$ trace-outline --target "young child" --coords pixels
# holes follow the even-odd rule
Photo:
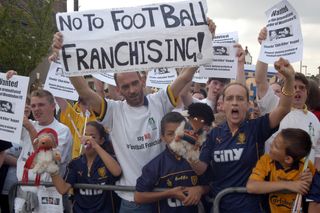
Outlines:
[[[176,212],[181,212],[185,213],[192,212],[197,212],[197,205],[202,195],[206,193],[209,189],[207,186],[202,186],[201,180],[192,169],[187,161],[181,157],[176,155],[169,147],[170,142],[174,140],[175,136],[175,131],[183,120],[185,121],[184,117],[180,114],[176,112],[170,112],[163,117],[161,121],[161,140],[167,144],[166,149],[159,155],[143,167],[142,174],[137,180],[136,191],[134,197],[136,203],[152,203],[157,202],[157,207],[156,212],[163,212],[167,213]],[[168,190],[157,192],[152,192],[155,187],[164,188],[169,188]]]
[[[59,193],[66,194],[72,187],[76,183],[109,185],[114,183],[116,181],[116,177],[120,176],[121,172],[120,166],[114,158],[101,147],[106,139],[106,134],[103,126],[95,121],[87,122],[85,134],[87,135],[81,138],[81,140],[85,145],[85,149],[84,154],[74,159],[69,163],[64,181],[58,174],[51,174],[52,180]],[[74,197],[73,212],[107,212],[109,213],[114,212],[113,200],[111,191],[100,190],[96,189],[74,189]]]
[[[297,193],[304,195],[308,192],[312,179],[312,175],[316,172],[310,160],[309,162],[307,171],[303,172],[304,163],[304,159],[310,152],[312,144],[309,134],[303,130],[299,129],[289,128],[287,129],[283,129],[276,137],[272,143],[269,154],[266,154],[261,157],[248,180],[247,185],[247,190],[249,193],[262,194],[268,194],[268,201],[271,212],[286,212],[291,213],[292,207],[296,197]],[[288,190],[293,193],[284,193],[280,191]]]

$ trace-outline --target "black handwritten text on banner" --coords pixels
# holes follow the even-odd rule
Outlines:
[[[211,34],[208,29],[206,14],[207,7],[205,1],[190,1],[165,4],[156,4],[145,6],[119,9],[90,11],[67,13],[58,13],[56,17],[59,31],[64,35],[64,45],[61,51],[62,60],[65,68],[65,75],[69,76],[76,75],[80,75],[103,72],[117,72],[149,69],[163,67],[172,67],[193,66],[205,64],[212,61],[213,55],[210,47],[211,43]]]

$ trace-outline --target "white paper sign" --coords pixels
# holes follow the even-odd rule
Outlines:
[[[147,80],[146,82],[146,86],[160,88],[164,89],[177,78],[177,74],[176,69],[172,68],[161,68],[157,69],[154,69],[148,72]]]
[[[55,188],[56,187],[49,187],[47,188],[43,186],[40,186],[38,191],[39,211],[37,212],[42,212],[59,213],[63,212],[63,203],[61,194],[59,194]]]
[[[208,77],[227,78],[234,79],[236,76],[237,68],[237,64],[236,49],[233,45],[238,42],[238,33],[236,32],[229,33],[217,34],[213,40],[212,44],[212,48],[214,56],[214,58],[211,64],[205,65],[200,67],[200,71],[199,75],[204,77]]]
[[[63,76],[63,69],[59,61],[55,62],[52,62],[49,69],[45,83],[44,88],[45,89],[49,91],[53,94],[53,96],[67,99],[77,101],[79,96],[77,92],[71,83],[68,77]]]
[[[293,62],[301,61],[303,56],[303,41],[298,13],[296,11],[290,4],[288,1],[284,0],[274,6],[266,12],[266,14],[268,21],[267,28],[268,34],[266,40],[262,42],[260,51],[259,60],[268,64],[272,64],[281,57],[282,57],[288,60],[292,63]]]
[[[208,79],[208,77],[203,77],[199,75],[200,69],[198,69],[194,75],[192,81],[196,83],[207,83]]]
[[[82,75],[105,72],[123,72],[145,70],[149,70],[154,68],[196,66],[211,62],[213,58],[211,43],[212,36],[208,28],[206,15],[207,7],[205,0],[191,0],[162,4],[155,4],[128,8],[98,10],[67,13],[57,13],[56,18],[57,26],[59,30],[63,35],[64,43],[60,53],[66,76]]]
[[[0,139],[6,141],[14,143],[19,143],[21,134],[24,114],[24,110],[26,99],[27,91],[28,89],[29,77],[15,75],[7,81],[6,74],[0,72]]]
[[[92,74],[93,77],[101,81],[110,85],[116,86],[116,84],[114,78],[114,74],[112,73],[104,73],[100,74]]]

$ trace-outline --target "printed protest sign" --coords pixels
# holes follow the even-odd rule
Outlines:
[[[200,67],[200,71],[199,75],[204,77],[208,77],[227,78],[234,79],[236,76],[237,68],[237,64],[236,49],[233,45],[238,42],[238,34],[239,33],[235,32],[228,33],[218,34],[214,37],[212,44],[212,49],[214,56],[213,61],[209,64]]]
[[[84,75],[102,72],[121,72],[130,71],[149,70],[154,68],[196,66],[211,62],[213,58],[213,54],[211,48],[211,42],[212,36],[208,28],[206,15],[207,9],[205,0],[197,1],[193,0],[179,2],[115,9],[111,9],[65,13],[57,13],[56,20],[58,29],[63,34],[64,44],[60,52],[66,76]]]
[[[196,83],[207,83],[208,77],[203,77],[199,75],[200,69],[198,69],[194,75],[192,81]]]
[[[103,73],[99,74],[92,74],[93,77],[101,81],[110,85],[116,86],[116,84],[114,78],[114,74],[112,73]]]
[[[282,57],[288,60],[292,63],[293,62],[301,61],[303,56],[303,41],[298,13],[296,11],[290,4],[288,1],[284,0],[270,8],[266,13],[268,22],[267,27],[268,34],[266,40],[262,42],[260,51],[259,60],[266,63],[271,64],[273,63],[281,57]]]
[[[19,143],[21,134],[24,114],[24,108],[26,100],[27,91],[28,89],[29,77],[20,76],[14,75],[11,79],[6,79],[6,74],[0,72],[0,139],[6,141],[14,143]]]
[[[177,78],[177,73],[175,69],[173,68],[161,68],[157,69],[154,69],[148,72],[147,80],[146,82],[146,86],[160,88],[164,89]]]
[[[59,61],[55,62],[52,62],[49,69],[47,77],[45,82],[44,89],[48,90],[49,91],[53,94],[53,96],[67,99],[77,101],[79,96],[77,92],[71,83],[68,77],[63,76],[63,69]]]

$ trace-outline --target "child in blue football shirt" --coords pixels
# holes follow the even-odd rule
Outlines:
[[[154,212],[164,212],[168,213],[175,212],[181,212],[185,213],[192,212],[197,212],[197,207],[202,195],[209,191],[209,186],[202,186],[200,179],[192,169],[187,161],[180,156],[177,155],[167,146],[163,152],[143,167],[142,174],[137,180],[136,190],[134,197],[136,203],[152,203],[157,202],[157,207]],[[175,131],[181,122],[185,120],[183,116],[176,112],[170,112],[163,117],[161,121],[161,140],[168,145],[175,137]],[[162,188],[168,188],[168,190],[157,192],[152,192],[155,187]]]
[[[120,164],[107,152],[102,147],[102,146],[106,139],[106,134],[103,126],[95,121],[87,122],[86,129],[86,136],[81,138],[82,143],[85,144],[85,150],[83,155],[73,160],[69,163],[65,177],[65,180],[57,174],[51,174],[52,180],[59,193],[66,194],[72,187],[75,183],[90,184],[96,184],[107,185],[114,184],[116,177],[120,176],[121,172]],[[112,192],[98,189],[74,189],[74,195],[73,212],[81,212],[85,213],[90,212],[105,212],[110,213],[115,212],[114,202],[113,201]]]

